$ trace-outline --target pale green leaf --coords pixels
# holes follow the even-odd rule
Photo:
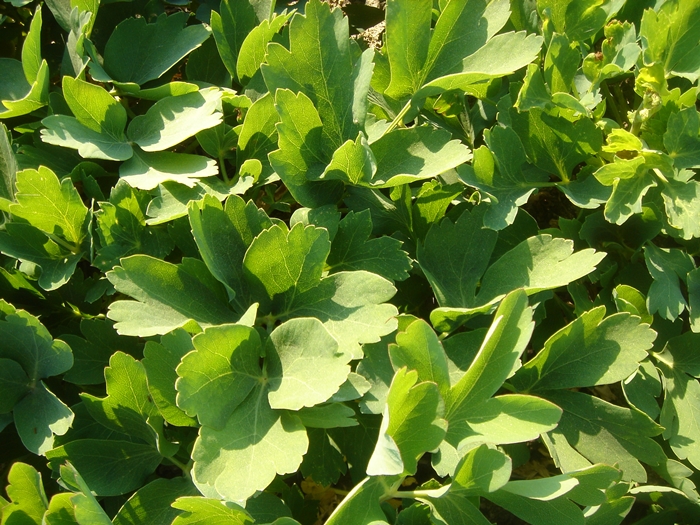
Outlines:
[[[119,171],[120,177],[127,181],[132,187],[145,190],[151,190],[164,182],[173,181],[187,186],[191,188],[195,186],[199,179],[218,175],[219,171],[215,161],[203,156],[184,153],[176,153],[168,151],[156,152],[146,152],[135,149],[132,157],[121,165]]]
[[[3,525],[17,523],[18,525],[41,524],[44,514],[48,508],[48,501],[42,483],[41,475],[30,465],[20,462],[15,462],[9,470],[6,492],[10,502],[7,506],[0,507]]]
[[[255,75],[264,61],[268,43],[273,40],[272,39],[286,23],[293,13],[274,14],[271,20],[266,19],[262,20],[260,24],[252,29],[245,37],[241,44],[236,64],[236,74],[238,79],[245,85]]]
[[[644,250],[646,266],[653,279],[647,295],[647,307],[650,314],[658,313],[662,317],[669,320],[674,320],[687,308],[687,303],[681,289],[681,282],[685,281],[689,272],[694,270],[695,265],[688,253],[676,248],[659,248],[649,242]]]
[[[329,403],[307,408],[303,408],[296,412],[302,423],[306,428],[319,428],[323,429],[338,428],[357,426],[358,422],[354,419],[355,413],[353,409],[342,403]]]
[[[692,180],[685,182],[681,182],[674,179],[670,179],[664,183],[661,192],[668,221],[671,227],[678,229],[681,237],[686,240],[696,237],[700,237],[700,218],[697,214],[700,209],[700,183],[696,181]]]
[[[254,8],[249,1],[229,0],[223,0],[218,11],[211,10],[211,25],[213,34],[221,59],[232,77],[240,80],[237,74],[236,67],[243,42],[248,35],[256,26],[258,22]]]
[[[81,157],[121,161],[130,159],[133,154],[133,148],[124,138],[117,140],[105,133],[99,133],[84,126],[73,117],[62,115],[54,115],[43,119],[42,124],[47,128],[41,130],[41,137],[44,143],[78,150]]]
[[[142,525],[146,523],[150,525],[170,525],[180,513],[177,509],[171,506],[178,498],[196,495],[197,491],[190,481],[184,478],[163,479],[159,478],[149,483],[138,490],[127,500],[113,519],[113,525]]]
[[[172,521],[172,525],[215,525],[224,523],[228,525],[245,525],[253,522],[251,516],[240,506],[230,502],[224,502],[217,499],[213,499],[198,497],[180,497],[173,504],[173,508],[183,511]]]
[[[660,418],[660,422],[665,428],[663,435],[678,458],[687,461],[696,468],[700,468],[700,444],[697,439],[700,434],[700,383],[694,378],[689,376],[682,371],[661,366],[664,378],[665,396]]]
[[[43,455],[53,447],[54,435],[64,435],[71,426],[74,416],[73,412],[54,394],[45,388],[43,381],[39,381],[32,391],[16,404],[13,411],[15,426],[24,446],[34,454]]]
[[[0,413],[5,414],[11,412],[16,403],[24,397],[31,390],[29,386],[30,382],[26,374],[22,368],[17,362],[10,359],[0,358]]]

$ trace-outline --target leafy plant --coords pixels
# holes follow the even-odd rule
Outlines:
[[[1,525],[378,524],[448,525],[502,523],[597,525],[699,522],[700,288],[700,184],[699,0],[388,0],[385,7],[263,0],[167,0],[115,2],[14,0],[0,4],[0,212],[0,469],[8,481],[0,503]]]

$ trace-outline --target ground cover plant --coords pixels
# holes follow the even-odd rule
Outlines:
[[[509,524],[557,525],[692,524],[700,523],[697,484],[700,465],[700,182],[700,117],[697,107],[700,66],[700,0],[389,0],[384,4],[221,0],[5,0],[0,6],[0,478],[1,525],[372,524],[422,525]]]

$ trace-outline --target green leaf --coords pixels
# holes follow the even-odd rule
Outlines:
[[[365,270],[382,276],[388,279],[399,281],[405,280],[411,267],[411,262],[407,254],[401,250],[401,242],[390,237],[385,237],[370,239],[372,228],[372,221],[369,211],[365,210],[358,213],[350,211],[338,225],[338,231],[333,240],[327,262],[333,272],[352,270]]]
[[[696,108],[687,108],[670,115],[663,138],[664,145],[668,153],[673,159],[676,169],[693,168],[700,167],[700,137],[698,136],[700,132],[700,117]]]
[[[272,94],[268,94],[255,101],[248,110],[238,134],[238,143],[236,151],[236,158],[239,166],[243,164],[246,160],[255,159],[259,160],[263,166],[261,177],[266,178],[273,172],[267,155],[277,148],[277,125],[279,117],[275,104],[275,99]]]
[[[173,520],[171,525],[212,525],[223,523],[234,525],[245,525],[253,522],[252,518],[242,507],[230,502],[223,502],[217,499],[213,499],[198,497],[180,497],[173,504],[173,508],[184,511]]]
[[[236,76],[243,84],[247,84],[254,76],[258,71],[263,63],[268,44],[279,31],[287,22],[293,13],[274,14],[271,20],[266,19],[262,20],[260,24],[251,30],[244,39],[240,46],[240,52],[236,64]]]
[[[108,366],[111,355],[119,350],[136,356],[141,350],[141,345],[135,340],[117,334],[112,323],[106,320],[94,319],[83,319],[80,323],[80,330],[84,338],[71,334],[62,335],[61,339],[70,345],[74,358],[74,364],[63,377],[64,381],[82,385],[99,384],[104,383],[104,368]]]
[[[66,433],[72,424],[74,414],[59,398],[45,387],[43,381],[39,381],[29,394],[28,394],[14,406],[14,418],[15,426],[24,446],[33,453],[40,455],[45,455],[47,451],[53,448],[54,435],[62,435]]]
[[[378,525],[384,525],[389,523],[380,505],[380,501],[395,478],[386,479],[382,477],[366,477],[352,489],[336,508],[326,522],[326,525],[363,525],[367,524]]]
[[[335,149],[323,133],[324,125],[310,98],[302,92],[295,94],[287,89],[280,89],[275,92],[275,106],[280,118],[277,126],[278,138],[278,149],[270,153],[268,157],[271,165],[297,201],[304,206],[315,207],[335,202],[341,197],[342,183],[335,181],[322,181],[312,185],[307,181],[319,178],[330,162],[332,153]]]
[[[60,478],[61,482],[71,489],[77,491],[77,494],[72,495],[69,500],[73,508],[75,521],[80,525],[110,525],[111,521],[94,496],[92,492],[74,466],[67,462],[59,467]]]
[[[397,333],[396,338],[396,344],[388,346],[392,364],[396,370],[406,366],[408,370],[415,370],[418,374],[418,380],[422,382],[429,381],[435,383],[444,399],[450,388],[450,380],[446,355],[441,343],[436,334],[424,320],[417,320],[409,325],[406,329]]]
[[[251,31],[255,28],[258,22],[254,8],[249,1],[223,0],[220,7],[220,13],[212,10],[211,25],[215,41],[223,62],[232,77],[239,80],[236,67],[243,42]]]
[[[117,322],[115,328],[120,334],[141,336],[162,335],[180,327],[193,328],[192,320],[203,328],[211,325],[235,322],[237,318],[234,312],[228,308],[226,296],[222,286],[211,276],[203,263],[193,259],[184,259],[182,264],[176,265],[144,255],[135,255],[121,260],[121,265],[107,273],[107,277],[117,290],[136,299],[136,301],[127,301],[123,300],[112,302],[107,316]]]
[[[523,287],[529,295],[537,292],[560,287],[591,273],[605,256],[604,252],[596,252],[592,249],[586,249],[573,253],[574,246],[572,241],[544,234],[529,238],[507,252],[488,268],[483,277],[476,304],[484,304],[518,287]]]
[[[468,147],[456,140],[452,140],[451,134],[443,130],[437,130],[429,126],[420,126],[407,129],[398,129],[385,135],[371,145],[372,150],[377,164],[376,172],[370,184],[375,187],[391,187],[424,179],[432,178],[461,164],[471,159],[471,153]]]
[[[647,307],[650,314],[658,313],[662,317],[669,320],[675,320],[686,308],[687,304],[680,287],[682,282],[686,280],[688,273],[694,269],[694,263],[691,257],[685,252],[679,249],[659,248],[650,243],[644,248],[645,261],[648,270],[654,280],[649,289],[647,297]]]
[[[158,78],[185,56],[204,42],[209,36],[210,30],[200,23],[184,27],[190,14],[183,12],[178,12],[168,16],[161,14],[154,23],[147,23],[146,18],[129,18],[123,21],[115,28],[106,44],[104,54],[104,69],[111,77],[120,82],[132,82],[139,85]],[[133,45],[138,41],[138,46]],[[165,41],[168,45],[164,46]]]
[[[296,224],[291,230],[275,225],[264,231],[253,240],[245,255],[243,266],[246,279],[254,296],[260,299],[265,307],[284,311],[288,310],[296,296],[318,285],[330,248],[330,244],[327,230],[310,226],[305,228],[303,224]]]
[[[121,508],[112,521],[114,525],[140,525],[146,523],[150,525],[171,525],[181,512],[171,506],[176,500],[181,501],[181,497],[196,495],[196,490],[190,481],[184,478],[165,479],[160,478],[149,483],[135,492]]]
[[[673,451],[679,459],[686,460],[696,468],[700,468],[700,445],[697,438],[700,425],[700,384],[696,379],[685,374],[682,370],[674,369],[661,365],[661,371],[663,372],[665,396],[660,418],[660,422],[665,428],[663,436],[668,442]]]
[[[462,458],[455,471],[448,495],[453,495],[457,493],[468,495],[479,495],[496,491],[506,484],[511,476],[512,466],[511,458],[502,452],[483,444],[471,450]]]
[[[448,423],[442,418],[443,404],[436,385],[430,382],[419,382],[418,372],[402,368],[396,373],[389,389],[378,441],[367,468],[367,473],[372,476],[385,475],[408,475],[415,474],[417,467],[417,460],[426,452],[436,449],[444,438]]]
[[[192,232],[202,258],[214,276],[226,286],[229,297],[240,310],[247,309],[249,296],[248,284],[244,277],[243,262],[247,250],[255,238],[265,229],[272,227],[272,223],[265,213],[251,202],[245,203],[241,198],[234,196],[228,198],[224,208],[216,197],[206,195],[200,202],[194,202],[189,205],[189,218]],[[220,242],[225,238],[227,242]]]
[[[303,454],[308,450],[308,440],[304,428],[295,416],[272,410],[267,400],[267,389],[262,384],[253,390],[243,402],[236,408],[223,429],[216,430],[206,426],[202,427],[192,453],[194,461],[193,480],[198,489],[207,497],[224,498],[230,501],[242,501],[264,488],[274,479],[275,475],[295,472],[301,463]]]
[[[41,130],[41,138],[45,143],[78,150],[79,155],[84,158],[90,158],[121,161],[131,158],[133,154],[132,146],[125,139],[118,141],[107,134],[96,132],[82,125],[73,117],[62,115],[54,115],[43,119],[42,124],[47,128]]]
[[[340,353],[337,342],[318,319],[292,319],[277,327],[271,334],[265,349],[270,390],[268,394],[270,406],[274,409],[298,410],[303,407],[310,407],[328,400],[346,380],[350,370],[348,363],[352,356],[348,354]]]
[[[333,9],[318,0],[311,0],[305,4],[305,15],[295,14],[291,21],[289,29],[289,50],[274,41],[267,46],[266,63],[260,68],[270,93],[283,89],[305,95],[317,109],[319,118],[323,125],[323,134],[332,152],[349,139],[354,140],[364,124],[367,108],[366,98],[371,76],[373,50],[367,50],[354,65],[350,46],[348,21],[340,9]]]
[[[347,468],[344,458],[327,434],[325,430],[313,428],[307,431],[309,439],[309,450],[305,455],[300,468],[302,474],[305,478],[310,477],[315,482],[323,486],[330,486],[336,483],[341,475],[346,473]]]
[[[663,428],[641,412],[613,405],[601,399],[577,392],[563,391],[550,391],[542,395],[562,408],[564,412],[557,428],[550,435],[554,434],[559,439],[564,439],[582,455],[593,463],[617,464],[623,472],[623,480],[646,482],[647,475],[639,460],[651,465],[655,465],[664,460],[665,456],[660,446],[651,438],[661,433]]]
[[[49,332],[38,318],[23,310],[17,310],[3,300],[0,304],[0,337],[4,343],[0,347],[0,358],[13,360],[21,365],[30,382],[35,383],[40,379],[58,375],[68,371],[73,364],[73,357],[70,347],[64,342],[58,339],[54,340]]]
[[[54,495],[51,499],[47,510],[43,518],[46,525],[74,525],[77,523],[73,505],[71,498],[74,494],[65,492]]]
[[[50,462],[51,468],[55,471],[67,461],[71,462],[82,474],[91,491],[101,496],[111,496],[124,494],[140,488],[148,476],[153,473],[163,458],[153,446],[117,440],[81,439],[66,444],[49,451],[46,455]]]
[[[423,243],[418,246],[417,259],[433,290],[439,306],[470,307],[476,304],[476,288],[488,264],[498,236],[496,232],[482,227],[485,205],[470,211],[465,210],[454,224],[449,217],[432,226]]]
[[[700,184],[696,181],[690,180],[686,182],[682,182],[672,179],[670,179],[664,183],[661,192],[668,221],[671,226],[679,230],[680,236],[684,239],[688,240],[695,237],[700,237],[700,222],[697,216],[697,210],[700,209]]]
[[[198,92],[172,97],[164,97],[151,106],[145,114],[135,117],[130,123],[128,129],[129,139],[148,152],[161,151],[176,145],[188,138],[203,130],[214,127],[222,122],[221,105],[221,91],[217,88],[213,87],[204,89]]]
[[[644,170],[636,176],[624,179],[620,178],[616,178],[612,183],[612,193],[608,201],[605,206],[605,218],[610,222],[619,225],[623,224],[634,214],[638,214],[642,212],[642,199],[650,189],[657,185],[652,174],[648,170]]]
[[[43,516],[48,507],[48,501],[43,488],[40,474],[32,466],[16,461],[9,470],[8,479],[9,483],[6,490],[10,503],[2,508],[2,522],[11,525],[15,522],[19,525],[41,524]]]
[[[346,405],[341,403],[336,402],[307,408],[302,408],[296,413],[307,428],[316,428],[325,429],[349,427],[358,425],[358,422],[354,419],[355,411]],[[330,401],[334,401],[332,396]]]
[[[82,257],[82,253],[72,253],[49,238],[40,230],[28,224],[14,223],[5,223],[5,232],[0,232],[0,250],[4,254],[23,261],[27,261],[35,264],[41,268],[41,273],[38,279],[39,286],[48,291],[57,289],[66,283],[74,273],[77,264]]]
[[[546,341],[543,349],[520,369],[510,381],[520,391],[535,391],[584,387],[614,383],[623,380],[636,370],[640,361],[647,357],[647,352],[652,346],[656,333],[638,317],[623,313],[614,314],[605,318],[605,307],[601,306],[582,314],[574,321],[554,334]]]
[[[0,119],[9,118],[28,114],[47,105],[49,92],[49,69],[48,64],[44,59],[37,75],[37,79],[30,87],[22,77],[22,73],[19,70],[19,62],[11,59],[2,60],[4,69],[10,64],[12,76],[7,81],[0,84],[0,100],[4,107],[0,113]],[[15,68],[11,64],[16,64]],[[34,20],[38,19],[35,15]]]
[[[16,403],[24,397],[30,390],[30,382],[26,374],[22,368],[17,362],[10,359],[0,358],[0,413],[5,414],[11,412]]]
[[[466,428],[459,424],[454,433],[460,433],[460,446],[464,446],[465,442],[486,442],[500,445],[530,441],[542,434],[555,428],[562,414],[561,409],[548,401],[537,397],[517,394],[510,394],[495,397],[461,412],[462,417],[466,418]]]
[[[504,490],[486,495],[487,499],[527,522],[539,525],[581,525],[585,524],[582,510],[567,498],[559,498],[545,502],[510,493]]]
[[[195,350],[184,357],[177,368],[177,405],[190,416],[196,416],[201,424],[221,430],[236,407],[240,405],[262,378],[262,372],[258,363],[261,352],[260,338],[255,329],[240,325],[224,325],[209,328],[192,339]]]
[[[8,130],[4,124],[0,123],[0,198],[12,200],[14,193],[16,174],[18,170],[16,158],[11,146],[10,136]]]
[[[644,12],[640,29],[644,52],[643,57],[645,65],[657,62],[662,63],[666,73],[687,78],[694,82],[700,74],[700,60],[691,52],[700,40],[700,27],[697,23],[697,18],[700,7],[694,2],[673,2],[663,6],[656,11],[649,9]]]
[[[196,422],[182,411],[177,405],[176,400],[177,392],[175,388],[177,377],[176,369],[185,355],[193,349],[192,338],[183,329],[178,329],[173,332],[162,337],[160,344],[150,341],[146,343],[142,363],[146,371],[149,392],[160,413],[169,424],[177,426],[195,426]],[[123,340],[123,335],[118,338]]]
[[[109,202],[100,202],[100,210],[96,213],[98,226],[97,230],[102,247],[98,250],[93,264],[104,271],[108,271],[119,263],[120,258],[136,253],[141,253],[163,258],[169,254],[173,247],[173,243],[165,230],[159,228],[146,226],[146,209],[151,196],[133,189],[124,181],[119,181],[112,189]]]
[[[176,153],[168,151],[158,152],[146,152],[135,149],[132,157],[121,165],[119,171],[120,177],[127,181],[132,187],[145,190],[151,190],[164,182],[173,181],[193,188],[199,179],[218,175],[219,171],[215,161],[203,156],[184,153]]]
[[[507,295],[497,310],[492,324],[476,357],[464,375],[451,389],[446,401],[446,412],[449,420],[462,414],[471,407],[489,399],[501,386],[516,365],[530,338],[534,325],[532,321],[532,310],[528,305],[527,296],[523,290],[517,290]]]
[[[23,219],[33,226],[51,235],[61,237],[76,247],[80,246],[87,233],[86,219],[89,213],[69,177],[61,182],[52,170],[42,166],[38,170],[28,169],[17,173],[17,192],[15,196],[17,203],[10,206],[10,212],[15,216]]]
[[[574,123],[561,116],[552,116],[539,109],[532,109],[526,112],[519,112],[515,109],[511,109],[509,113],[513,128],[521,139],[527,155],[531,162],[546,172],[556,175],[563,181],[569,181],[571,175],[574,168],[590,156],[598,153],[602,146],[602,138],[600,130],[596,127],[592,120],[584,117]]]
[[[146,443],[155,445],[157,437],[154,428],[148,423],[148,419],[158,415],[158,411],[149,394],[145,369],[141,363],[128,354],[118,351],[110,357],[109,367],[105,368],[105,376],[107,396],[102,399],[86,393],[80,394],[83,402],[91,416],[102,425],[114,431],[136,437]]]
[[[42,64],[41,53],[41,39],[42,17],[41,8],[37,8],[31,21],[29,29],[22,47],[22,66],[27,81],[31,84],[37,80],[38,74]]]

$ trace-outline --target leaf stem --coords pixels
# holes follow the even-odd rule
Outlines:
[[[79,253],[79,246],[76,246],[68,242],[53,234],[46,232],[44,232],[51,240],[60,246],[67,249],[72,253],[75,254]]]
[[[446,493],[450,486],[451,485],[447,485],[437,489],[425,490],[403,491],[394,491],[388,496],[391,498],[411,499],[426,498],[438,498],[442,496]]]
[[[225,165],[225,160],[222,154],[218,157],[220,169],[223,176],[225,182],[228,184],[230,183],[230,179],[229,179]]]
[[[181,469],[183,473],[188,475],[192,468],[192,461],[191,461],[187,464],[185,464],[181,462],[173,457],[171,457],[165,458],[174,465]]]

